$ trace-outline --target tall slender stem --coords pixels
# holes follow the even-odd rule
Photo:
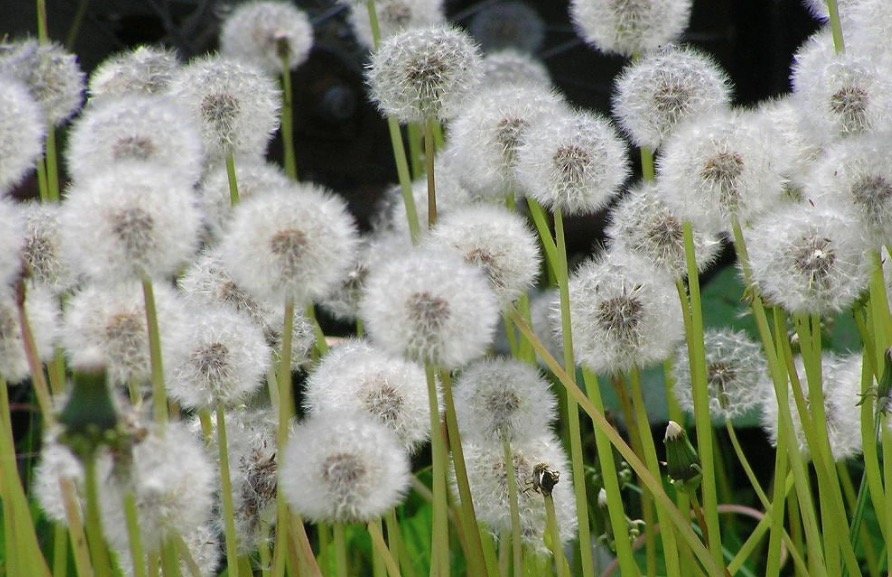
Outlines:
[[[426,171],[428,198],[428,227],[433,228],[437,221],[437,212],[436,191],[434,167],[435,161],[434,123],[436,123],[436,119],[427,119],[424,124],[424,154],[426,165]]]
[[[25,281],[19,280],[16,289],[16,304],[21,336],[30,372],[35,393],[42,415],[47,427],[52,426],[57,421],[53,409],[52,399],[37,348],[36,341],[27,312],[26,285]]]
[[[133,573],[134,577],[146,577],[146,559],[142,543],[142,537],[139,522],[138,508],[135,493],[131,490],[124,495],[124,500],[123,504],[128,534],[129,545],[133,567]]]
[[[234,151],[229,151],[227,154],[225,159],[227,174],[230,196],[230,204],[233,208],[240,202],[240,198],[237,180],[237,176],[235,164]]]
[[[441,424],[436,383],[436,368],[427,362],[425,369],[428,394],[430,418],[432,451],[432,482],[433,504],[432,535],[432,564],[435,566],[431,574],[441,577],[448,577],[449,573],[448,566],[449,559],[448,510],[446,490],[446,466],[447,458],[445,441]]]
[[[283,106],[281,120],[281,134],[283,142],[284,162],[286,175],[293,180],[298,179],[294,141],[293,120],[293,94],[291,78],[290,54],[287,45],[278,51],[282,66]]]
[[[369,522],[367,527],[372,540],[374,551],[383,561],[386,568],[388,577],[402,577],[399,568],[391,552],[384,541],[381,525],[381,520],[379,520]]]
[[[335,523],[333,526],[334,546],[336,562],[336,577],[347,577],[349,573],[347,555],[345,528],[344,523]]]
[[[142,283],[150,351],[151,377],[153,388],[154,418],[164,428],[168,421],[168,405],[164,377],[161,347],[161,337],[158,322],[158,317],[152,281],[148,276],[143,276]]]
[[[826,2],[829,15],[831,29],[835,52],[839,54],[845,53],[845,46],[842,27],[838,7],[838,0],[825,0]]]
[[[518,491],[516,473],[514,465],[514,458],[509,439],[505,435],[501,435],[501,440],[503,451],[503,458],[506,465],[509,503],[509,509],[511,521],[511,542],[513,575],[516,577],[521,577],[523,569],[522,564],[522,554],[521,525],[518,501]]]
[[[217,403],[216,410],[218,452],[220,467],[221,496],[223,507],[225,543],[227,559],[228,577],[238,577],[239,571],[237,537],[235,523],[235,511],[233,499],[233,490],[230,471],[225,410],[221,403]]]

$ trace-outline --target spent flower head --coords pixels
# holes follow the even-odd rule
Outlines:
[[[548,70],[544,63],[531,55],[511,48],[507,48],[489,53],[483,58],[483,87],[490,87],[507,85],[530,84],[544,86],[551,86],[551,80]]]
[[[53,125],[61,125],[81,107],[85,85],[85,76],[79,66],[76,56],[57,43],[41,44],[36,40],[28,39],[9,43],[0,43],[0,77],[11,76],[18,79],[26,85],[33,98],[40,104],[46,121]]]
[[[625,56],[631,56],[647,52],[676,40],[688,26],[692,4],[692,0],[572,0],[570,6],[570,16],[578,32],[587,43],[606,53],[615,53]]]
[[[376,0],[374,4],[378,21],[381,41],[387,40],[395,35],[405,31],[443,24],[445,20],[443,8],[443,0]],[[338,0],[350,7],[348,18],[358,41],[363,45],[369,48],[374,48],[374,39],[366,0]]]
[[[24,224],[24,240],[21,256],[27,268],[27,274],[34,283],[45,286],[55,293],[61,293],[73,287],[77,279],[64,259],[62,252],[62,242],[60,229],[61,205],[33,202],[21,205]]]
[[[174,52],[164,47],[142,45],[128,51],[112,55],[100,64],[90,76],[88,88],[91,102],[96,102],[105,98],[113,98],[126,95],[160,95],[165,92],[174,74],[180,65]]]
[[[526,53],[535,53],[541,48],[545,38],[546,26],[538,11],[527,3],[516,0],[505,0],[500,2],[485,4],[478,6],[469,24],[469,32],[480,44],[483,51],[487,53],[505,49],[516,49]]]
[[[46,131],[46,125],[40,104],[32,97],[25,84],[10,76],[0,73],[0,196],[20,182],[30,170],[34,168],[43,148],[43,141]]]
[[[481,58],[477,47],[465,33],[446,25],[437,25],[429,27],[409,30],[396,34],[385,41],[374,53],[367,71],[367,79],[371,92],[371,98],[378,106],[382,113],[404,122],[422,122],[433,119],[448,119],[454,117],[461,109],[469,95],[475,90],[482,76]]]
[[[290,505],[300,514],[312,522],[343,523],[368,522],[378,518],[402,502],[409,488],[411,478],[408,457],[396,434],[384,425],[363,414],[355,412],[326,412],[312,415],[295,428],[292,440],[285,449],[279,477],[279,485]]]
[[[223,56],[248,62],[275,76],[282,74],[284,57],[286,58],[290,69],[295,69],[307,59],[314,40],[313,29],[308,17],[292,3],[280,0],[255,0],[238,5],[223,22],[220,34],[220,49]]]
[[[21,254],[25,241],[23,215],[19,205],[5,198],[0,197],[0,286],[4,289],[20,275],[22,265]]]

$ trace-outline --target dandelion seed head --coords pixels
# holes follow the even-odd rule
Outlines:
[[[72,116],[81,107],[85,85],[85,76],[80,68],[75,55],[68,52],[59,43],[39,44],[36,40],[29,39],[10,43],[0,43],[0,77],[11,76],[25,84],[33,98],[40,104],[45,118],[53,125],[59,126]]]
[[[175,72],[180,66],[175,53],[171,50],[156,46],[143,45],[111,56],[101,63],[91,75],[89,81],[89,90],[91,102],[98,103],[101,99],[118,97],[128,95],[161,95],[166,91]]]
[[[645,53],[676,40],[684,31],[688,25],[692,4],[691,0],[573,0],[570,5],[570,17],[578,32],[585,42],[605,53],[614,53],[626,56]]]
[[[314,39],[313,28],[306,14],[291,3],[283,1],[256,0],[238,5],[228,16],[223,23],[220,34],[220,50],[224,57],[242,60],[253,64],[274,76],[282,74],[283,65],[282,58],[284,52],[291,70],[295,69],[308,58]]]
[[[488,53],[483,59],[483,79],[482,83],[484,87],[494,87],[504,85],[531,84],[546,87],[551,85],[550,75],[544,63],[532,56],[512,48],[507,48]]]
[[[526,2],[511,0],[482,6],[474,15],[469,26],[469,32],[480,44],[483,51],[487,53],[505,49],[515,49],[525,53],[535,53],[541,48],[545,38],[545,25],[542,18],[536,10]]]
[[[446,21],[443,9],[443,0],[380,0],[375,2],[381,39],[383,41],[405,31],[420,29],[442,24]],[[342,4],[347,4],[350,8],[348,19],[358,41],[365,47],[372,48],[374,44],[372,31],[366,3],[360,0],[340,0]]]
[[[42,151],[46,129],[43,113],[40,106],[30,94],[25,84],[14,77],[0,73],[0,194],[4,194],[15,185],[19,184],[26,174],[33,169]]]

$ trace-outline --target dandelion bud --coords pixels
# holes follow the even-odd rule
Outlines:
[[[280,94],[274,80],[251,65],[217,57],[208,57],[194,61],[176,73],[170,83],[168,93],[182,103],[191,114],[198,120],[205,150],[209,158],[219,160],[231,153],[259,158],[264,155],[269,141],[279,124]]]
[[[82,460],[93,458],[101,446],[108,444],[107,434],[112,433],[118,424],[118,417],[104,373],[100,371],[90,371],[75,374],[71,391],[66,403],[59,415],[59,422],[63,428],[60,438],[61,442],[69,447]]]
[[[383,113],[404,122],[421,122],[431,119],[448,119],[454,117],[480,81],[482,73],[480,57],[477,47],[462,31],[446,26],[433,26],[426,28],[406,31],[395,35],[385,41],[373,55],[367,73],[372,99]]]
[[[768,384],[767,365],[760,345],[754,342],[744,333],[739,331],[708,329],[704,336],[707,376],[707,387],[710,413],[718,420],[732,419],[747,413],[761,402],[761,393]],[[689,413],[694,414],[693,384],[686,345],[682,345],[677,351],[674,367],[675,384],[673,392],[681,407]]]
[[[699,486],[702,476],[702,470],[698,454],[690,442],[684,429],[677,422],[669,421],[665,434],[664,441],[666,452],[666,461],[668,475],[673,484],[685,492],[692,492]]]
[[[430,437],[430,417],[426,378],[422,367],[398,357],[393,357],[376,349],[364,341],[351,340],[338,346],[325,356],[307,381],[304,405],[311,414],[322,413],[338,410],[363,412],[393,430],[408,452],[413,454]]]
[[[405,31],[419,29],[436,25],[442,25],[445,21],[443,10],[443,0],[376,0],[374,4],[378,20],[381,42]],[[358,41],[369,49],[375,45],[366,0],[340,0],[340,3],[348,5],[350,9],[348,19]]]
[[[46,128],[42,110],[29,92],[26,85],[12,77],[0,74],[0,194],[4,194],[12,187],[18,184],[29,171],[33,169],[42,151]]]
[[[547,121],[531,125],[524,134],[522,143],[517,147],[516,177],[524,192],[544,206],[553,210],[559,210],[568,215],[591,214],[604,207],[618,193],[621,186],[630,173],[626,145],[608,120],[596,114],[584,112],[574,112],[555,116]]]
[[[224,21],[220,34],[220,49],[223,56],[249,62],[275,76],[282,73],[284,55],[287,59],[290,69],[295,69],[306,60],[313,44],[313,29],[306,14],[290,2],[280,1],[254,1],[238,5]]]
[[[630,190],[612,209],[609,216],[610,222],[605,231],[610,240],[611,247],[630,252],[651,262],[653,266],[669,274],[677,280],[687,277],[687,265],[682,222],[659,197],[656,184],[642,182]],[[694,230],[694,246],[698,270],[703,271],[715,260],[721,249],[721,243],[716,235]]]
[[[867,286],[870,272],[870,260],[867,253],[869,246],[863,237],[861,227],[849,211],[838,205],[827,205],[819,207],[804,204],[779,211],[756,222],[746,234],[753,279],[767,300],[793,313],[826,314],[840,311],[851,305]]]
[[[525,363],[511,359],[494,358],[477,361],[465,367],[455,384],[455,402],[458,421],[463,439],[484,442],[498,442],[503,438],[513,443],[540,436],[549,429],[556,417],[556,400],[549,384],[535,368]]]
[[[612,251],[605,256],[583,265],[571,276],[569,285],[574,351],[579,363],[597,372],[620,373],[635,367],[643,368],[665,360],[683,337],[682,313],[672,279],[631,254]]]
[[[359,413],[326,412],[314,415],[297,426],[285,451],[284,460],[279,477],[279,484],[289,503],[296,511],[312,522],[345,523],[366,522],[376,519],[402,502],[409,488],[410,474],[408,457],[395,434],[385,426]]]
[[[22,257],[27,267],[27,273],[30,280],[39,285],[44,286],[54,293],[59,294],[74,286],[76,279],[62,255],[60,224],[61,205],[54,203],[50,204],[30,202],[23,205],[23,212],[25,227]]]
[[[546,87],[552,85],[548,70],[544,64],[532,56],[510,48],[506,48],[501,50],[487,54],[483,60],[483,87],[494,87],[504,85],[530,84]]]
[[[150,46],[139,46],[131,50],[113,55],[102,62],[90,76],[89,87],[91,102],[95,102],[101,99],[129,95],[159,95],[164,93],[179,65],[175,53],[165,48]]]
[[[625,56],[645,53],[673,41],[682,34],[688,25],[691,9],[692,0],[627,0],[619,2],[611,0],[572,0],[570,4],[570,16],[579,33],[587,43],[606,53],[615,53]]]
[[[11,76],[24,83],[35,100],[41,105],[45,119],[51,124],[58,126],[73,115],[81,107],[85,83],[85,76],[78,65],[76,56],[68,52],[58,43],[40,44],[35,40],[28,40],[4,44],[0,42],[0,77]]]
[[[344,201],[322,187],[305,183],[294,183],[288,187],[271,190],[240,203],[234,211],[228,233],[220,245],[220,256],[235,280],[251,294],[278,307],[289,299],[302,306],[313,300],[326,296],[342,279],[351,265],[357,242],[355,227]]]
[[[616,89],[613,99],[613,111],[623,129],[637,146],[657,149],[680,122],[729,106],[730,99],[730,83],[727,77],[711,57],[693,48],[668,46],[664,49],[651,53],[626,67],[616,81]]]
[[[0,376],[10,384],[20,383],[31,375],[30,367],[25,351],[16,296],[11,288],[3,287],[0,291]],[[60,313],[58,305],[53,296],[46,288],[38,286],[28,286],[26,294],[25,309],[35,340],[38,357],[43,361],[51,360],[55,352],[55,345],[58,338]]]
[[[455,252],[467,262],[483,270],[501,305],[506,306],[514,302],[533,285],[539,273],[540,256],[537,239],[521,217],[500,207],[483,205],[473,205],[450,212],[439,221],[430,234],[427,241],[433,246],[444,247]]]
[[[60,224],[65,254],[73,269],[97,281],[114,283],[147,276],[161,278],[173,275],[196,250],[201,219],[190,185],[173,173],[155,165],[129,162],[114,166],[73,186],[63,204]]]
[[[482,272],[454,254],[443,250],[421,249],[410,252],[401,259],[385,263],[370,272],[365,297],[361,305],[361,313],[372,341],[385,351],[419,361],[439,364],[445,368],[456,368],[483,354],[491,342],[499,313],[497,300]]]

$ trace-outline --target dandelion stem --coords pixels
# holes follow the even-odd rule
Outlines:
[[[281,133],[283,144],[285,171],[287,176],[293,180],[298,180],[293,128],[293,95],[289,55],[289,51],[287,49],[278,51],[282,64],[283,107],[282,114]]]
[[[55,523],[53,530],[53,577],[67,577],[68,561],[68,533],[66,527],[61,523]],[[135,576],[133,577],[144,577],[146,576]]]
[[[640,152],[642,171],[642,177],[645,182],[653,182],[655,178],[654,151],[648,147],[641,147]]]
[[[223,507],[225,540],[228,572],[228,577],[238,577],[239,571],[237,538],[235,524],[235,514],[233,498],[233,490],[230,473],[227,432],[224,406],[220,403],[216,404],[216,425],[218,444],[218,452],[220,468],[221,496]]]
[[[347,559],[347,554],[345,528],[344,523],[335,523],[333,527],[334,545],[336,561],[336,577],[347,577],[349,573]]]
[[[46,138],[46,157],[45,155],[48,198],[50,202],[58,203],[60,200],[60,189],[58,165],[58,154],[55,129],[52,125],[48,127]]]
[[[94,573],[89,551],[79,504],[74,483],[70,478],[61,478],[59,483],[73,550],[74,565],[78,577],[93,577]]]
[[[406,577],[416,577],[412,559],[407,550],[402,538],[401,529],[396,513],[396,509],[391,509],[386,515],[385,520],[387,531],[387,539],[391,549],[396,551],[402,574]]]
[[[510,542],[512,553],[512,559],[513,575],[516,577],[521,577],[522,573],[522,555],[521,524],[518,501],[518,492],[516,472],[515,470],[513,453],[509,439],[505,435],[501,435],[501,440],[508,484],[509,507],[511,522],[511,538]]]
[[[845,53],[845,47],[842,27],[839,13],[837,0],[825,0],[827,6],[835,52],[839,54]]]
[[[555,564],[557,568],[557,574],[561,577],[570,577],[570,571],[561,545],[560,532],[555,509],[553,498],[551,494],[544,494],[544,503],[546,511],[547,529],[547,533],[550,537],[550,548],[553,554]]]
[[[37,348],[36,342],[27,311],[26,293],[27,289],[25,281],[20,279],[16,286],[16,304],[22,339],[36,397],[41,410],[41,414],[47,427],[53,426],[56,420],[53,408],[51,396]]]
[[[76,13],[68,32],[66,39],[65,46],[67,50],[72,51],[87,12],[87,9],[89,5],[89,0],[80,0]]]
[[[96,577],[112,577],[111,563],[102,531],[101,524],[97,467],[95,455],[87,455],[82,461],[85,473],[86,510],[87,520],[86,531],[92,562]]]
[[[148,276],[143,276],[142,283],[150,351],[151,374],[153,389],[154,418],[164,428],[168,421],[168,406],[164,378],[160,331],[152,281]]]
[[[133,573],[134,577],[146,577],[146,560],[143,548],[141,533],[139,525],[138,510],[135,493],[131,490],[124,495],[123,504],[126,521],[130,551],[133,567]]]
[[[39,196],[42,203],[46,203],[50,202],[50,197],[45,157],[38,159],[36,170],[37,175]]]
[[[437,208],[434,163],[436,146],[434,139],[434,129],[435,119],[426,119],[424,126],[424,154],[426,165],[427,188],[428,194],[428,228],[433,228],[437,221]]]
[[[367,527],[373,543],[374,551],[383,561],[386,568],[388,577],[401,577],[399,568],[384,540],[381,525],[381,520],[379,519],[368,523]]]
[[[180,564],[175,541],[169,538],[161,545],[161,558],[162,570],[164,577],[182,577],[180,569]]]
[[[226,166],[230,197],[231,206],[234,207],[240,202],[240,198],[237,181],[234,152],[230,150],[226,156]]]
[[[432,540],[431,557],[433,566],[431,574],[441,577],[447,577],[449,573],[448,568],[449,539],[448,534],[448,510],[446,490],[446,463],[447,457],[444,435],[441,425],[436,384],[436,367],[426,362],[425,369],[429,403],[432,451],[432,491],[433,497]]]
[[[282,456],[288,441],[288,432],[291,419],[294,410],[292,394],[292,376],[291,372],[292,356],[292,346],[294,323],[294,300],[289,298],[284,304],[283,324],[281,348],[277,370],[278,422],[277,434],[278,458],[278,466],[281,471],[282,464]],[[272,573],[274,577],[283,577],[285,568],[285,556],[288,549],[289,512],[284,494],[278,490],[277,495],[277,519],[276,542]]]

